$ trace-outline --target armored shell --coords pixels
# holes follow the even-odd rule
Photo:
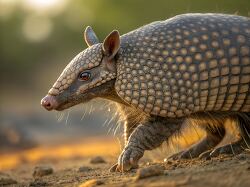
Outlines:
[[[117,76],[115,88],[119,96],[127,103],[150,114],[165,117],[180,117],[201,111],[231,111],[250,112],[250,19],[245,17],[220,14],[184,14],[164,21],[160,21],[149,24],[122,36],[121,39],[121,46],[117,61]]]

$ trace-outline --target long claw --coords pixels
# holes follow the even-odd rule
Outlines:
[[[112,166],[111,167],[109,170],[109,172],[116,172],[116,171],[118,164],[115,164]]]
[[[242,140],[238,140],[238,141],[216,148],[212,150],[207,151],[199,155],[199,158],[203,158],[207,159],[209,158],[216,157],[223,154],[226,155],[234,155],[239,154],[245,150],[246,149],[246,145],[244,141]]]
[[[199,157],[201,159],[210,159],[211,158],[210,154],[212,151],[213,150],[210,150],[206,151],[200,154]]]
[[[178,152],[168,157],[167,160],[178,160],[180,155],[184,152],[183,151],[179,151],[181,152]]]
[[[139,149],[134,147],[126,147],[119,157],[118,159],[118,163],[111,167],[110,170],[112,172],[116,171],[117,172],[126,172],[132,169],[134,169],[138,168],[138,163],[139,159],[143,156],[143,152]]]

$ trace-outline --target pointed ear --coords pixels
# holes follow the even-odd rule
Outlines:
[[[89,26],[87,26],[84,32],[84,39],[87,45],[90,46],[94,45],[95,44],[99,43],[99,41],[95,33],[91,27]]]
[[[103,43],[102,46],[104,54],[110,59],[114,58],[114,57],[117,53],[120,47],[120,36],[118,31],[116,30],[113,31],[105,38]]]

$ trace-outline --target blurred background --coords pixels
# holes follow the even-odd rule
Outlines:
[[[69,61],[77,54],[86,48],[83,38],[83,31],[87,25],[91,25],[101,41],[113,29],[119,30],[123,34],[145,24],[158,20],[163,20],[176,15],[189,12],[217,12],[250,16],[250,0],[156,0],[152,1],[136,0],[128,0],[124,1],[118,0],[0,0],[0,158],[10,154],[43,146],[66,144],[81,144],[78,146],[98,146],[92,142],[106,140],[111,143],[115,141],[114,149],[119,150],[119,141],[113,133],[120,133],[123,128],[119,128],[114,108],[107,101],[94,101],[85,105],[80,105],[61,113],[45,111],[40,105],[40,101]],[[8,159],[0,160],[0,169],[11,165]],[[72,149],[63,149],[68,155],[72,154]]]

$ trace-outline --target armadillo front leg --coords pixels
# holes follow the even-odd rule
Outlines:
[[[124,121],[124,146],[126,146],[129,138],[132,133],[141,122],[142,124],[144,120],[145,122],[145,116],[140,110],[139,112],[133,108],[131,107],[126,106],[122,104],[117,104],[118,110],[119,110]],[[110,170],[111,172],[115,172],[118,165],[117,163],[111,167]]]
[[[137,126],[145,120],[145,116],[142,112],[135,109],[131,107],[129,107],[121,104],[119,105],[118,106],[120,111],[125,121],[124,122],[124,144],[126,145],[131,134]]]
[[[155,119],[149,121],[144,124],[139,125],[133,132],[129,138],[128,141],[127,145],[126,145],[118,159],[118,163],[116,169],[116,171],[120,171],[122,172],[130,170],[131,168],[135,168],[138,164],[139,159],[143,156],[145,150],[151,150],[158,147],[166,140],[172,135],[180,129],[183,120],[178,119],[178,120],[171,121],[171,122],[163,118],[153,118]]]

